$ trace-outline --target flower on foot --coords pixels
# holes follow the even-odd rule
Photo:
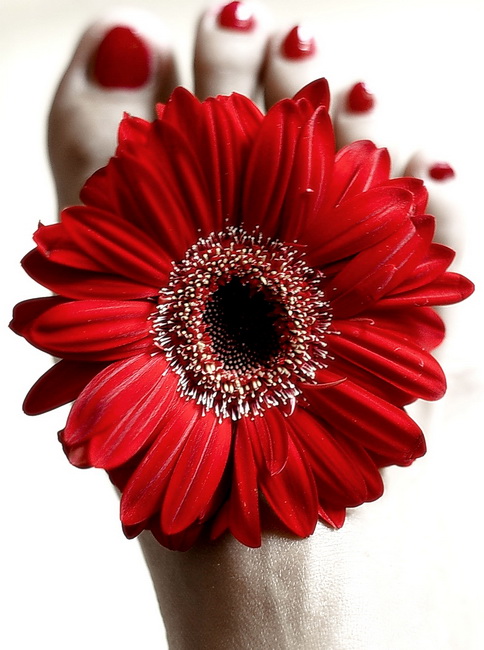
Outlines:
[[[165,547],[186,550],[202,535],[214,539],[228,531],[246,546],[259,546],[267,510],[288,533],[301,537],[311,535],[319,518],[334,528],[343,525],[346,509],[379,498],[383,489],[380,467],[408,464],[425,453],[424,435],[403,408],[418,398],[435,401],[445,393],[445,376],[431,353],[444,337],[444,325],[433,307],[460,301],[474,290],[468,279],[447,270],[455,254],[449,248],[433,242],[434,218],[426,214],[427,192],[420,179],[390,177],[389,153],[368,141],[355,142],[336,152],[329,113],[329,92],[325,80],[318,80],[263,114],[249,99],[236,94],[199,101],[185,89],[177,88],[152,123],[126,115],[120,126],[118,150],[108,164],[89,179],[81,192],[82,204],[64,209],[59,224],[40,226],[34,236],[36,247],[22,260],[26,272],[56,295],[18,304],[11,327],[38,348],[60,359],[31,389],[24,403],[26,413],[37,414],[74,402],[60,439],[71,464],[105,469],[121,492],[121,521],[128,537],[148,528]]]

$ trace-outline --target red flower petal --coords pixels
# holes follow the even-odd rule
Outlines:
[[[407,221],[413,209],[412,197],[408,192],[395,188],[384,187],[371,189],[367,192],[349,199],[328,213],[321,222],[318,229],[314,231],[309,259],[309,263],[319,267],[336,260],[346,258],[380,242],[393,233]]]
[[[335,158],[333,176],[327,199],[327,207],[333,207],[350,198],[356,196],[388,181],[390,170],[390,158],[386,149],[378,149],[371,141],[358,141],[343,147],[337,154]]]
[[[474,289],[473,283],[463,276],[459,274],[451,272],[447,272],[432,282],[423,286],[409,291],[392,293],[384,297],[380,302],[381,307],[396,307],[400,308],[412,306],[417,306],[422,307],[434,305],[447,305],[462,301],[473,293]]]
[[[319,510],[319,518],[323,521],[328,524],[333,528],[340,529],[343,525],[345,521],[346,513],[346,509],[337,509],[327,505],[323,506],[320,505]]]
[[[86,182],[81,190],[80,195],[81,202],[86,205],[96,206],[99,209],[109,212],[111,212],[116,204],[116,194],[114,188],[112,170],[112,163],[110,162],[107,166],[97,170],[91,176]]]
[[[382,477],[369,453],[361,446],[355,443],[344,435],[338,441],[341,448],[345,450],[349,457],[353,457],[355,466],[361,474],[366,485],[367,492],[365,501],[370,502],[376,500],[383,494],[384,487]],[[338,519],[337,513],[333,511],[334,506],[328,504],[328,500],[324,499],[324,494],[320,504],[324,507],[328,513],[332,511],[334,518]]]
[[[142,145],[146,144],[151,128],[150,122],[135,116],[125,113],[118,130],[118,147],[117,152],[118,156],[126,147],[131,147],[135,144],[138,145]]]
[[[306,537],[314,532],[318,514],[318,503],[316,487],[312,471],[298,444],[290,437],[288,443],[288,462],[282,471],[274,475],[264,472],[260,473],[260,487],[268,505],[286,527],[293,533],[301,537]],[[260,452],[257,448],[257,437],[260,426],[260,418],[253,422],[252,430],[248,427],[250,433],[257,464],[261,466]]]
[[[68,403],[76,399],[88,383],[107,366],[106,362],[88,363],[80,361],[71,361],[61,360],[40,377],[30,390],[25,399],[23,407],[26,414],[35,415],[43,413]]]
[[[415,344],[427,350],[432,350],[436,347],[443,341],[445,334],[445,327],[442,318],[431,308],[409,308],[403,309],[381,309],[365,314],[369,322],[381,327],[395,330],[414,341]]]
[[[341,432],[369,451],[374,451],[392,459],[393,464],[406,464],[410,461],[425,454],[425,442],[420,428],[403,410],[382,399],[347,379],[341,383],[327,388],[317,388],[307,387],[304,393],[310,404],[310,410],[327,422],[337,431]],[[334,382],[341,378],[331,372],[324,370],[317,375],[319,384]]]
[[[315,111],[320,107],[324,107],[329,110],[330,104],[330,92],[328,83],[325,78],[321,78],[306,85],[294,95],[293,100],[298,101],[303,99],[308,101],[314,111]]]
[[[171,178],[161,183],[159,177],[162,172],[158,160],[150,160],[151,154],[142,157],[128,156],[112,159],[113,173],[116,178],[116,185],[118,210],[126,221],[130,220],[141,225],[151,241],[163,248],[164,252],[171,260],[181,258],[186,250],[197,239],[197,233],[191,218],[187,220],[188,211],[184,196]],[[207,211],[205,200],[199,209]]]
[[[343,378],[348,379],[370,391],[382,399],[398,407],[403,407],[415,402],[417,398],[413,393],[409,393],[400,389],[384,380],[378,377],[374,374],[349,360],[342,357],[338,357],[331,361],[331,371]]]
[[[329,183],[333,167],[334,143],[332,124],[326,109],[322,107],[317,109],[308,121],[301,128],[295,148],[291,174],[288,180],[284,204],[280,217],[280,225],[277,232],[277,237],[284,241],[290,241],[299,240],[304,234],[303,241],[307,239],[311,240],[315,229],[320,227],[320,211]]]
[[[117,191],[120,210],[127,220],[133,219],[142,226],[172,259],[179,260],[202,233],[208,234],[214,225],[213,216],[206,184],[201,167],[190,144],[168,124],[159,122],[154,124],[151,148],[144,151],[142,156],[126,155],[118,159],[113,159],[112,163],[120,180],[117,184]]]
[[[234,463],[232,487],[228,509],[229,528],[233,535],[243,544],[255,548],[261,546],[261,527],[259,507],[259,495],[257,471],[249,435],[246,429],[249,421],[244,418],[238,423],[234,446]]]
[[[94,208],[81,206],[76,206],[63,211],[62,220],[67,235],[71,237],[79,249],[85,252],[100,265],[100,270],[110,273],[115,273],[144,284],[163,286],[171,269],[171,261],[164,251],[149,237],[138,228],[122,220],[118,217]]]
[[[70,238],[66,230],[63,223],[46,226],[40,225],[38,230],[34,235],[34,239],[41,254],[50,261],[65,266],[88,271],[100,272],[105,273],[107,270],[103,264],[92,258],[83,251],[77,248],[77,245]]]
[[[129,301],[86,300],[82,301],[63,302],[55,305],[46,310],[33,321],[29,330],[24,335],[33,345],[55,356],[62,356],[66,358],[80,358],[100,361],[108,359],[124,358],[133,355],[136,351],[153,345],[151,337],[147,339],[151,326],[149,318],[153,311],[153,304],[149,302]]]
[[[416,265],[429,244],[418,234],[412,222],[406,222],[400,229],[377,245],[363,251],[353,258],[332,280],[327,289],[327,294],[331,299],[334,315],[338,318],[351,317],[372,306],[401,282],[411,267]]]
[[[432,244],[426,256],[421,263],[416,266],[412,274],[406,278],[398,287],[398,293],[403,292],[422,287],[434,281],[446,271],[455,257],[454,251],[440,244]]]
[[[230,501],[229,500],[222,502],[210,524],[210,540],[212,541],[216,540],[230,530],[235,537],[238,538],[230,529]],[[208,527],[208,522],[204,524]],[[244,530],[241,535],[244,536]],[[250,534],[250,530],[246,532]],[[259,531],[260,529],[260,522],[259,524]],[[204,525],[203,523],[198,525]]]
[[[27,338],[30,334],[33,324],[37,318],[50,309],[58,305],[66,303],[64,299],[58,296],[45,297],[27,300],[21,302],[16,305],[13,311],[13,318],[9,325],[15,333]]]
[[[179,251],[179,255],[173,258],[177,259],[184,254],[189,245],[201,236],[211,233],[216,227],[216,218],[213,212],[213,206],[210,201],[206,179],[196,151],[193,146],[178,135],[177,131],[164,121],[154,123],[154,131],[161,144],[156,157],[157,167],[163,178],[163,187],[166,192],[169,188],[176,201],[181,201],[184,218],[183,224],[177,224],[178,228],[186,229],[191,226],[195,234],[195,238]],[[165,217],[170,220],[169,212]]]
[[[186,130],[185,125],[187,121],[191,124],[190,141],[200,161],[206,177],[213,217],[213,230],[220,230],[228,223],[233,223],[239,220],[240,204],[245,167],[253,140],[263,118],[261,113],[250,100],[240,95],[222,96],[215,99],[209,98],[202,104],[184,89],[176,89],[163,114],[163,121],[168,122],[174,126],[183,134]]]
[[[401,178],[390,179],[386,184],[388,187],[399,188],[411,193],[413,197],[415,206],[415,212],[420,214],[425,212],[428,201],[428,192],[422,180],[414,177],[405,177]]]
[[[194,545],[199,539],[204,531],[203,525],[198,524],[194,524],[181,532],[176,534],[165,534],[157,522],[151,523],[149,529],[157,541],[169,550],[180,551],[186,551],[193,547]]]
[[[296,104],[290,100],[285,100],[274,105],[265,117],[253,146],[247,168],[243,201],[243,226],[249,233],[260,227],[265,236],[272,237],[276,235],[280,226],[280,214],[286,195],[287,186],[292,173],[296,145],[302,124],[302,115]]]
[[[103,421],[101,417],[94,423],[96,433],[88,441],[88,451],[90,462],[93,466],[108,469],[120,466],[134,456],[156,434],[167,411],[173,408],[178,401],[178,397],[176,393],[177,384],[176,377],[171,373],[164,374],[166,366],[166,362],[157,357],[153,357],[137,378],[136,393],[125,389],[126,394],[124,398],[125,408],[121,411],[121,392],[111,396],[110,409],[112,401],[118,401],[120,416],[115,426],[111,426],[110,431],[102,430]]]
[[[127,461],[139,448],[135,449],[136,441],[149,436],[157,425],[163,413],[175,397],[171,389],[167,391],[166,387],[176,384],[174,377],[168,372],[165,377],[166,361],[162,355],[151,357],[145,354],[112,364],[93,379],[82,392],[71,409],[63,435],[63,442],[70,446],[82,444],[97,436],[102,436],[97,442],[97,464],[102,467],[113,467],[122,463],[111,462],[115,456],[123,455]],[[144,424],[139,421],[138,409],[146,419]],[[104,441],[105,450],[99,449],[99,443]],[[118,435],[122,440],[115,440]],[[120,449],[124,444],[125,450]]]
[[[345,321],[336,321],[331,325],[338,334],[328,339],[330,354],[344,358],[371,372],[400,389],[423,399],[434,400],[442,397],[446,389],[445,377],[440,366],[433,357],[408,339],[396,334],[390,330],[380,328],[366,322]]]
[[[239,216],[243,175],[251,144],[251,140],[240,127],[238,116],[225,108],[224,104],[219,101],[211,99],[205,102],[203,115],[204,119],[203,128],[199,136],[199,143],[200,159],[203,165],[208,182],[213,212],[213,231],[220,231],[229,223],[240,221]]]
[[[80,300],[89,299],[118,299],[122,300],[146,298],[157,295],[160,287],[139,284],[117,275],[87,271],[53,263],[42,255],[38,249],[34,249],[23,258],[22,265],[26,272],[40,284],[67,298]]]
[[[335,506],[341,506],[346,507],[359,505],[370,498],[376,498],[381,495],[383,487],[379,472],[362,448],[348,442],[344,443],[344,438],[335,439],[321,421],[301,408],[290,422],[292,435],[297,437],[305,451],[318,486],[318,492],[327,501],[331,502]],[[362,474],[361,468],[367,468],[366,472]]]
[[[282,413],[277,409],[269,409],[260,420],[257,426],[257,434],[259,443],[262,451],[264,462],[271,475],[274,475],[282,471],[287,461],[288,455],[288,437],[286,419]]]
[[[244,135],[244,139],[253,140],[264,119],[264,116],[259,109],[251,100],[244,96],[237,93],[234,93],[229,96],[219,96],[218,101],[223,103],[227,110],[234,114],[238,124],[239,129]]]
[[[249,142],[244,140],[236,122],[230,112],[226,111],[223,106],[215,100],[208,100],[204,104],[203,118],[204,116],[203,128],[199,136],[199,149],[204,166],[210,194],[210,202],[213,207],[213,230],[218,231],[223,229],[224,225],[238,220],[238,213],[240,209],[241,185],[241,173],[247,159]]]
[[[209,502],[218,487],[226,466],[232,439],[232,423],[228,420],[218,421],[213,413],[209,413],[194,424],[191,430],[174,468],[162,507],[161,518],[161,527],[164,532],[171,535],[182,531],[198,520],[202,520]]]
[[[171,408],[162,416],[158,436],[134,472],[124,489],[121,501],[121,519],[124,525],[131,526],[147,520],[159,512],[166,489],[176,462],[190,432],[200,417],[199,408],[192,402],[185,402],[180,400],[174,402]]]
[[[185,137],[187,124],[193,125],[194,130],[198,130],[200,122],[202,118],[203,105],[198,98],[193,95],[190,91],[183,87],[176,87],[167,102],[164,106],[158,105],[162,110],[157,112],[157,116],[159,120],[164,122],[175,128],[182,137]]]

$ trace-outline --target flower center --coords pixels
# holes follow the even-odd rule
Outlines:
[[[234,276],[230,281],[215,291],[207,305],[204,318],[214,351],[225,369],[242,373],[248,370],[254,370],[259,366],[268,366],[271,360],[279,350],[279,336],[276,325],[278,317],[274,312],[276,306],[262,290],[253,288],[248,284],[243,284],[239,276]]]
[[[236,420],[245,416],[256,416],[272,406],[287,406],[288,412],[292,411],[302,383],[314,383],[315,371],[324,365],[326,354],[325,334],[330,322],[327,303],[324,298],[322,273],[309,267],[296,247],[263,238],[260,234],[250,235],[239,228],[230,228],[199,240],[174,267],[167,287],[161,290],[153,325],[156,345],[165,353],[172,368],[180,377],[180,389],[182,394],[202,405],[205,411],[213,409],[218,417]]]

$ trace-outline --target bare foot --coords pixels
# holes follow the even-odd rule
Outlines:
[[[453,638],[462,635],[462,614],[469,604],[465,600],[456,565],[450,562],[456,541],[451,534],[445,501],[436,494],[448,475],[437,452],[408,470],[386,469],[387,493],[377,502],[354,509],[341,531],[319,524],[313,536],[304,540],[292,540],[275,533],[266,533],[261,549],[248,549],[229,536],[209,545],[200,544],[184,554],[165,550],[146,532],[140,540],[154,581],[171,649],[254,650],[261,648],[356,650],[420,650],[454,648]],[[85,179],[108,160],[114,150],[117,126],[124,111],[150,119],[156,101],[165,101],[178,80],[166,28],[150,15],[128,11],[113,13],[91,27],[82,38],[54,100],[49,125],[49,149],[61,207],[78,202],[78,194]],[[196,39],[195,62],[195,89],[199,97],[235,91],[264,100],[266,107],[293,94],[310,80],[325,75],[325,62],[321,60],[318,44],[307,31],[290,28],[284,33],[272,34],[268,15],[258,5],[232,3],[222,11],[208,11],[202,17]],[[426,177],[443,236],[456,246],[454,222],[459,188],[450,163],[417,153],[406,165],[408,173]],[[371,96],[362,88],[346,88],[333,111],[339,145],[358,139],[377,139],[382,117]],[[429,410],[425,404],[416,411],[425,431],[458,426],[459,414],[449,409]],[[126,47],[139,62],[134,70],[125,64]],[[397,144],[391,148],[397,161],[402,149]],[[455,402],[463,396],[451,395]]]

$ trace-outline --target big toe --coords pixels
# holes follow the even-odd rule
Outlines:
[[[124,111],[151,120],[156,101],[164,101],[176,84],[175,64],[164,25],[150,14],[129,10],[119,10],[105,16],[86,30],[81,39],[56,93],[49,118],[48,140],[50,160],[56,184],[60,208],[78,202],[80,189],[85,181],[95,170],[104,165],[115,150],[117,129]]]

